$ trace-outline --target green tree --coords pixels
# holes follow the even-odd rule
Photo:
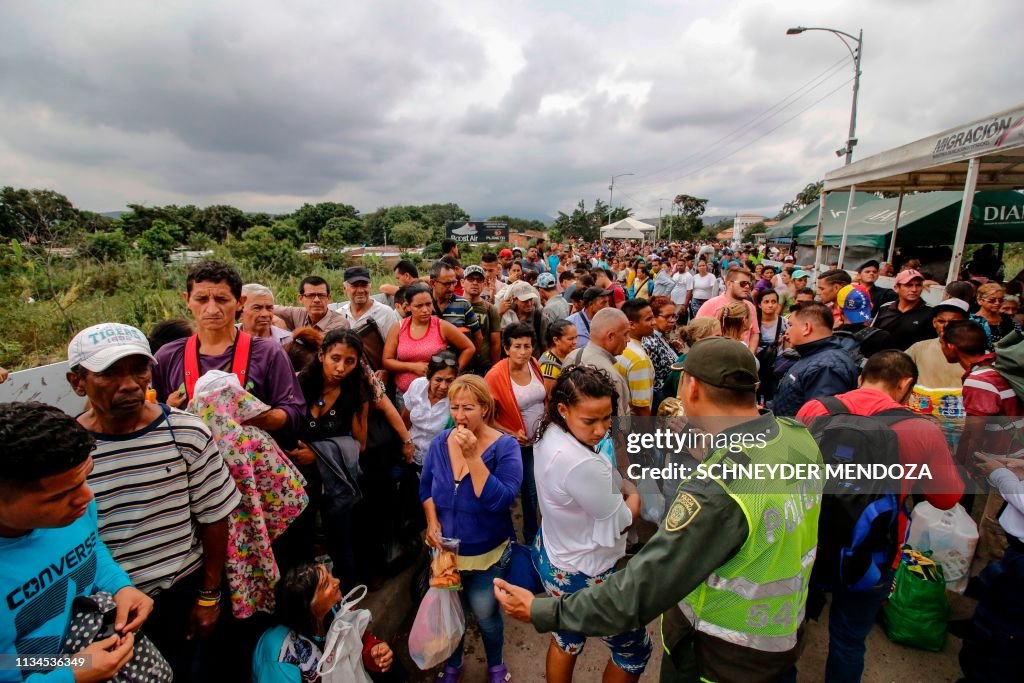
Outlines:
[[[174,225],[180,235],[179,240],[184,243],[191,235],[198,210],[192,205],[181,207],[171,205],[160,207],[148,207],[136,204],[128,204],[130,211],[123,214],[115,221],[115,226],[121,227],[129,238],[138,237],[153,226],[154,221],[161,221],[167,225]]]
[[[600,238],[600,229],[609,223],[624,219],[632,214],[632,210],[625,207],[619,207],[612,210],[609,217],[608,206],[604,204],[602,200],[596,199],[592,210],[587,211],[584,199],[580,201],[571,215],[560,212],[551,227],[559,233],[562,239],[573,238],[582,238],[588,241],[592,241]]]
[[[775,217],[774,220],[781,220],[813,203],[819,199],[823,186],[823,181],[819,181],[814,183],[809,183],[795,196],[793,200],[786,202]]]
[[[391,241],[404,249],[425,245],[432,235],[432,231],[419,223],[414,221],[406,221],[393,226],[391,230]]]
[[[280,275],[295,275],[306,269],[306,259],[296,250],[294,246],[275,237],[271,228],[266,226],[256,226],[245,231],[240,239],[229,242],[232,255],[245,260],[249,266],[256,269],[265,269]]]
[[[229,235],[234,236],[240,235],[251,226],[249,217],[238,208],[227,205],[213,205],[197,211],[194,217],[194,229],[207,235],[217,242],[224,242]]]
[[[79,249],[80,255],[103,261],[122,261],[132,249],[123,231],[119,228],[114,230],[96,232],[86,235],[82,244]]]
[[[301,247],[305,240],[303,234],[301,234],[294,221],[290,219],[288,220],[278,221],[274,223],[270,227],[271,234],[277,239],[287,243],[297,249]]]
[[[328,220],[322,229],[317,241],[322,248],[325,241],[333,247],[339,248],[345,245],[359,245],[365,241],[364,232],[364,222],[358,218],[337,216]]]
[[[94,233],[113,230],[114,226],[114,219],[91,211],[79,210],[77,222],[80,230],[87,233]]]
[[[323,202],[316,204],[306,203],[295,212],[292,216],[299,231],[307,235],[310,240],[317,241],[320,233],[330,219],[337,217],[346,218],[359,218],[359,212],[353,206],[335,202]]]
[[[140,235],[137,241],[137,245],[140,251],[146,258],[159,263],[166,262],[174,248],[179,242],[180,231],[176,236],[179,227],[170,225],[160,219],[152,222],[152,226]]]
[[[79,214],[65,195],[49,190],[27,189],[16,189],[7,185],[0,192],[0,236],[5,240],[13,239],[43,246],[52,246],[69,243],[78,225]]]
[[[741,241],[746,242],[754,242],[754,235],[765,232],[766,226],[763,221],[759,221],[752,224],[745,229],[740,237]]]

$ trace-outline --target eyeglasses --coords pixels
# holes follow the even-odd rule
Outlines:
[[[748,280],[744,280],[746,281],[734,281],[734,284],[736,284],[742,288],[746,289],[751,287],[752,286],[752,282]]]
[[[995,298],[996,297],[993,297],[985,299],[986,302],[1002,304],[1005,300],[1005,299],[1001,297]]]
[[[673,314],[665,315],[659,315],[656,317],[662,318],[668,320],[676,320],[678,319],[678,315],[674,313]]]
[[[431,362],[437,364],[443,364],[448,367],[456,367],[458,363],[457,360],[446,356],[435,355],[430,357]]]
[[[300,295],[304,298],[315,299],[322,299],[326,300],[331,296],[326,293],[311,293],[309,294],[304,294]]]

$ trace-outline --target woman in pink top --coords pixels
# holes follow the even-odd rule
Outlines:
[[[453,325],[433,315],[434,305],[431,291],[425,284],[411,286],[405,295],[410,315],[403,320],[399,326],[392,326],[385,343],[383,354],[383,368],[394,374],[398,391],[404,393],[415,378],[425,376],[431,356],[451,346],[457,351],[460,371],[471,362],[475,352],[472,342]]]

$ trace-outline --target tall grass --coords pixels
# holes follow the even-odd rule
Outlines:
[[[189,317],[183,296],[188,266],[181,264],[157,264],[140,257],[122,262],[107,262],[78,258],[56,258],[46,265],[40,260],[31,262],[26,259],[18,265],[3,268],[0,279],[0,366],[15,370],[57,362],[66,358],[67,345],[75,332],[101,322],[119,322],[135,326],[147,333],[156,322],[172,318]],[[277,303],[296,306],[300,277],[278,275],[271,270],[250,268],[234,260],[226,259],[238,267],[245,281],[263,284],[275,292]],[[308,274],[320,275],[330,282],[334,301],[343,300],[343,269],[333,269],[311,261]],[[374,276],[374,286],[394,279],[378,270]]]

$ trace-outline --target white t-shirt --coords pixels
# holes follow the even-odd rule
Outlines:
[[[670,297],[674,304],[679,305],[683,304],[686,299],[686,293],[693,289],[694,283],[693,275],[687,272],[673,274],[673,279],[676,283],[676,287],[671,292]]]
[[[697,275],[693,275],[693,299],[702,300],[707,300],[713,298],[716,280],[716,276],[708,272],[705,276]]]
[[[555,424],[546,429],[543,438],[534,446],[534,471],[542,520],[541,525],[545,550],[552,564],[562,569],[582,572],[590,577],[608,570],[625,554],[626,540],[625,531],[633,520],[620,492],[621,478],[607,459],[589,449]]]
[[[543,384],[531,369],[530,376],[530,384],[526,386],[521,386],[511,379],[512,388],[526,428],[527,437],[532,439],[544,415],[544,403],[546,396],[546,391]]]
[[[411,423],[410,435],[415,447],[414,461],[421,465],[429,447],[430,442],[445,428],[449,418],[449,401],[447,396],[431,406],[428,396],[429,388],[429,380],[425,377],[417,377],[411,383],[403,398],[405,407],[409,410]]]

